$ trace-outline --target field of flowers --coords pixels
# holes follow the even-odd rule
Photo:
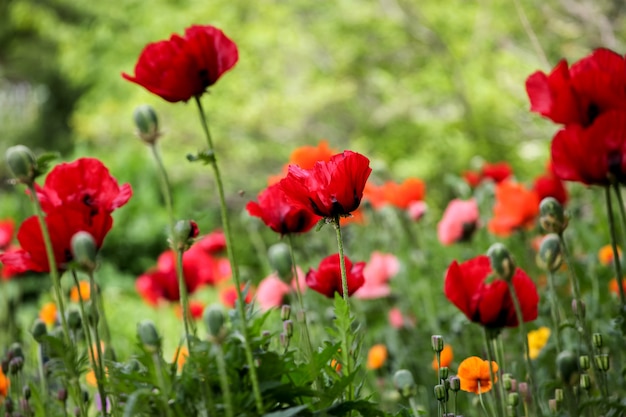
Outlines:
[[[31,204],[33,215],[19,224],[10,218],[0,218],[0,347],[0,416],[23,416],[360,416],[623,416],[626,412],[626,290],[620,246],[626,245],[626,215],[621,186],[626,178],[626,58],[602,47],[573,63],[562,60],[549,72],[530,73],[525,84],[531,112],[556,124],[544,173],[536,178],[519,178],[504,157],[429,184],[417,178],[387,178],[375,174],[369,156],[351,149],[335,149],[332,138],[292,150],[289,160],[274,168],[265,188],[250,195],[225,187],[222,168],[230,162],[221,157],[217,143],[225,139],[211,136],[211,114],[202,106],[238,66],[238,46],[217,27],[194,25],[168,39],[150,43],[140,53],[133,71],[121,76],[170,103],[188,102],[189,125],[196,124],[205,141],[181,152],[211,191],[200,197],[220,211],[211,228],[203,231],[196,219],[182,218],[160,147],[174,127],[162,127],[154,108],[142,104],[134,110],[138,153],[144,145],[154,162],[142,168],[156,173],[167,218],[162,225],[144,208],[145,227],[166,229],[167,249],[130,283],[117,276],[128,267],[106,257],[106,237],[125,216],[126,205],[147,190],[124,182],[96,156],[61,162],[52,154],[37,154],[21,144],[8,148],[5,160],[25,208]],[[445,186],[455,191],[444,208],[426,205],[428,192]],[[233,210],[230,201],[246,200],[243,212]],[[192,184],[181,192],[197,193]]]

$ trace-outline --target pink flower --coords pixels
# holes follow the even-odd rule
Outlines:
[[[423,201],[415,201],[410,203],[407,209],[408,214],[410,219],[416,222],[422,219],[422,218],[426,213],[428,208],[427,204]]]
[[[292,280],[291,286],[280,279],[277,274],[274,273],[265,278],[260,282],[256,292],[256,299],[262,310],[268,310],[275,307],[281,307],[284,303],[284,298],[291,292],[297,288],[297,285],[295,279]],[[306,287],[305,276],[301,269],[297,267],[297,273],[301,290],[304,291]]]
[[[466,200],[455,199],[450,202],[443,215],[442,219],[438,225],[438,237],[441,243],[445,245],[450,245],[457,242],[468,240],[476,229],[479,217],[478,205],[474,199]]]
[[[354,297],[362,299],[374,299],[388,296],[391,291],[387,281],[397,274],[400,268],[400,263],[396,256],[375,251],[371,254],[371,258],[365,267],[363,273],[365,280],[364,285],[355,292]]]

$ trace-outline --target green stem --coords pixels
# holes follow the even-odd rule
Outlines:
[[[618,205],[623,229],[623,235],[626,236],[626,213],[624,208],[624,204],[619,184],[615,182],[613,183],[614,191],[617,197]],[[621,273],[617,272],[617,277],[616,277],[620,299],[622,307],[626,306],[626,293],[624,290],[624,278]],[[612,237],[613,256],[614,264],[620,266],[621,266],[621,257],[619,254],[617,247],[616,240],[612,234],[615,234],[614,223],[611,222],[610,226]],[[612,216],[608,219],[611,221]],[[626,249],[625,245],[624,249]]]
[[[409,398],[409,403],[414,417],[420,417],[420,415],[417,404],[414,398],[412,397]]]
[[[43,361],[44,357],[44,353],[42,344],[38,343],[37,351],[38,367],[38,371],[40,379],[40,383],[41,395],[42,399],[41,402],[44,412],[47,413],[48,409],[48,387],[46,374]]]
[[[90,290],[98,313],[99,321],[102,325],[103,339],[105,345],[108,349],[112,347],[111,342],[111,336],[110,329],[107,318],[105,312],[103,300],[101,291],[101,287],[96,284],[93,278],[93,273],[90,273]]]
[[[216,353],[216,357],[220,382],[221,387],[223,395],[224,405],[226,417],[233,417],[233,413],[232,398],[227,374],[226,361],[225,363],[224,353],[220,344],[216,344],[214,348]]]
[[[528,335],[526,330],[522,311],[520,303],[516,293],[515,287],[511,281],[507,281],[509,291],[514,307],[518,323],[520,337],[524,346],[526,371],[529,378],[529,385],[533,393],[535,400],[533,403],[535,414],[537,416],[542,416],[542,412],[538,406],[540,398],[538,392],[538,382],[535,375],[534,368],[531,363],[530,352],[528,341]]]
[[[548,284],[550,296],[549,297],[551,305],[551,315],[553,324],[556,334],[556,343],[557,351],[559,354],[562,350],[562,338],[560,330],[560,325],[561,321],[557,295],[556,293],[554,281],[554,273],[549,270],[548,273]]]
[[[492,337],[489,330],[483,326],[485,339],[488,362],[489,374],[494,399],[497,403],[497,408],[500,409],[501,416],[506,416],[506,406],[502,397],[502,395],[496,394],[497,390],[495,386],[496,380],[496,376],[493,370],[493,364],[495,357],[493,350]],[[482,396],[480,396],[481,402],[482,404]]]
[[[165,379],[164,379],[162,366],[161,362],[161,358],[158,351],[157,351],[152,354],[153,363],[155,367],[155,371],[157,375],[157,378],[162,397],[165,399],[166,409],[165,409],[167,417],[171,417],[172,413],[170,408],[168,404],[169,395],[169,391],[166,387]]]
[[[259,384],[256,367],[250,344],[248,332],[248,321],[245,310],[245,299],[242,293],[241,282],[239,275],[238,265],[235,258],[234,247],[234,242],[230,228],[230,223],[227,211],[223,185],[219,168],[214,152],[214,148],[211,135],[202,105],[198,95],[195,98],[203,130],[208,144],[209,152],[213,153],[211,164],[214,174],[216,182],[220,204],[220,210],[223,228],[226,241],[227,252],[232,271],[232,275],[239,302],[235,304],[241,320],[241,331],[243,338],[243,343],[246,359],[249,369],[250,375],[257,412],[261,415],[265,412]]]
[[[192,343],[190,329],[190,323],[192,320],[190,316],[190,311],[186,283],[184,279],[184,273],[182,265],[184,249],[176,249],[176,272],[178,283],[180,299],[180,303],[182,311],[183,322],[184,324],[185,338],[189,354],[191,356],[192,348]]]
[[[161,157],[155,143],[151,143],[149,146],[157,166],[161,188],[167,211],[170,225],[170,238],[172,235],[175,222],[173,207],[173,201],[171,191],[171,187],[168,175]]]
[[[102,348],[101,339],[98,327],[101,310],[100,312],[96,303],[97,316],[98,318],[93,324],[93,329],[96,347],[98,367],[100,375],[98,379],[98,388],[100,392],[102,409],[103,415],[106,415],[106,396],[104,390],[104,384],[106,380],[106,376],[104,364],[104,354]],[[93,270],[88,272],[90,283],[90,293],[95,295],[97,291],[96,285],[93,273]],[[95,374],[98,378],[98,373]],[[81,301],[82,303],[82,295],[81,297]]]

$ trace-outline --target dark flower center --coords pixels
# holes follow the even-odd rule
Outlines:
[[[594,103],[590,103],[587,109],[587,117],[588,121],[587,124],[588,126],[592,124],[597,117],[599,116],[600,112],[600,108]]]

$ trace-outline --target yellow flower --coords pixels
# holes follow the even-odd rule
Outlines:
[[[77,303],[80,301],[79,296],[80,292],[80,298],[87,302],[90,298],[90,283],[87,281],[80,281],[78,286],[75,286],[71,289],[70,296],[71,301]]]
[[[489,361],[474,356],[465,359],[460,363],[457,374],[461,381],[461,389],[465,391],[480,394],[490,391],[492,387],[491,382],[489,368]],[[492,373],[494,374],[494,383],[497,382],[497,376],[498,367],[497,363],[492,361],[491,364]]]
[[[367,369],[380,369],[384,364],[388,356],[387,347],[383,344],[376,344],[369,349],[367,360]]]
[[[528,332],[529,358],[534,359],[538,357],[541,351],[547,343],[551,333],[551,330],[547,327],[540,327],[539,329]]]
[[[46,325],[50,326],[54,324],[56,320],[57,313],[57,309],[55,303],[49,302],[44,304],[39,312],[39,317]]]

